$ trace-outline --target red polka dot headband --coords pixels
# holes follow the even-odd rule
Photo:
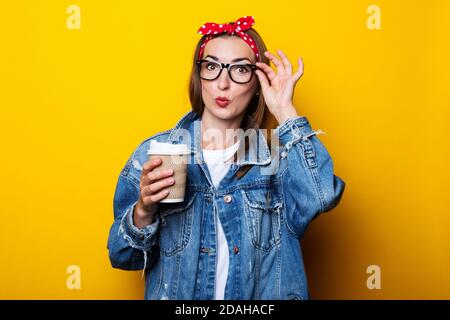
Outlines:
[[[254,41],[249,35],[241,31],[245,30],[250,29],[255,23],[253,16],[245,16],[235,21],[237,22],[232,22],[223,24],[211,23],[206,23],[199,28],[198,33],[204,35],[209,35],[203,42],[199,50],[198,59],[201,59],[207,42],[214,38],[215,36],[220,34],[226,32],[231,35],[236,34],[242,38],[251,48],[255,54],[257,59],[259,56],[258,50]]]

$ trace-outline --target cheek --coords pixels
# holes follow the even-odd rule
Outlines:
[[[254,93],[254,88],[253,86],[249,86],[249,87],[238,88],[239,92],[238,93],[239,98],[244,99],[248,99],[252,97]]]
[[[205,98],[207,99],[213,97],[214,93],[214,89],[211,83],[207,82],[206,83],[202,83],[202,95],[205,100]]]
[[[246,99],[250,98],[254,95],[257,85],[257,81],[256,83],[255,78],[253,78],[251,82],[246,86],[241,86],[236,88],[239,92],[239,96],[241,96]]]

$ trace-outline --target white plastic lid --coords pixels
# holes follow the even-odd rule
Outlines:
[[[190,151],[187,144],[175,144],[159,142],[156,140],[151,140],[150,143],[149,149],[147,152],[148,155],[155,154],[188,154],[191,152]]]

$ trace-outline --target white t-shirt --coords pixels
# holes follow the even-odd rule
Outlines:
[[[217,259],[215,285],[215,300],[224,300],[224,293],[227,279],[229,262],[229,250],[225,235],[217,213],[214,206],[214,214],[217,228],[216,231],[217,237],[216,241],[217,245]],[[220,182],[227,173],[231,165],[231,161],[229,161],[237,150],[239,145],[239,141],[226,149],[210,150],[203,149],[203,158],[208,167],[213,184],[217,188]]]

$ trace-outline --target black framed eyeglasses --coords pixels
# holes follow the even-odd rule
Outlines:
[[[250,64],[244,64],[240,63],[232,64],[226,64],[219,62],[215,62],[207,60],[197,60],[196,62],[198,69],[199,75],[201,79],[211,81],[217,79],[220,75],[223,69],[227,69],[230,77],[233,82],[240,84],[244,84],[250,82],[253,76],[254,70],[259,69],[256,65]]]

